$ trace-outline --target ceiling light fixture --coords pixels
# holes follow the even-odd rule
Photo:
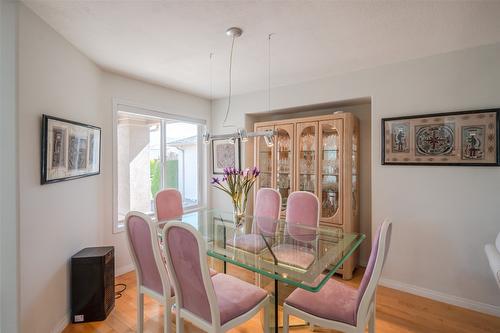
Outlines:
[[[241,128],[239,128],[237,132],[238,132],[239,137],[243,143],[247,142],[248,141],[248,137],[247,132],[245,129]]]
[[[210,143],[210,134],[206,128],[206,126],[203,134],[203,142],[206,144]]]
[[[235,133],[220,135],[211,135],[206,128],[203,134],[203,140],[206,145],[212,140],[221,139],[227,139],[229,143],[234,144],[238,138],[243,142],[247,142],[249,137],[259,137],[263,136],[267,146],[272,147],[274,144],[273,136],[277,134],[277,132],[273,130],[260,131],[254,132],[248,132],[243,128],[237,128],[237,132]],[[238,27],[232,27],[226,30],[226,34],[232,38],[231,48],[229,62],[229,78],[228,99],[228,103],[222,126],[225,127],[237,127],[232,125],[228,125],[227,122],[231,106],[232,94],[232,65],[235,39],[241,36],[244,31]],[[268,95],[268,108],[270,111],[270,49],[271,37],[273,34],[268,34],[269,44],[269,62]],[[213,53],[210,53],[210,98],[212,104],[212,71]]]
[[[273,135],[271,134],[267,135],[265,135],[264,138],[265,142],[268,147],[273,147],[274,145]]]
[[[237,27],[232,27],[226,30],[226,35],[230,36],[232,39],[230,55],[229,62],[229,78],[228,99],[228,103],[223,123],[224,128],[225,127],[232,127],[229,125],[227,125],[227,121],[230,110],[232,94],[232,67],[233,55],[235,39],[241,36],[243,32],[241,28]]]

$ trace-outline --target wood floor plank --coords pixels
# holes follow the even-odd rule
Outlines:
[[[379,287],[377,293],[377,310],[376,332],[381,333],[500,333],[500,318],[491,316],[428,299],[385,287]],[[136,328],[136,286],[135,273],[131,272],[117,278],[116,283],[127,283],[127,289],[120,298],[116,300],[115,308],[105,321],[91,323],[69,324],[62,333],[134,333]],[[145,333],[163,333],[163,307],[153,299],[145,296]],[[248,322],[231,330],[230,333],[254,333],[262,331],[260,317],[260,313]],[[249,282],[255,281],[255,275],[250,272],[228,264],[228,273]],[[344,282],[352,286],[358,286],[363,275],[363,269],[357,269],[352,280]],[[187,322],[185,328],[185,333],[201,333],[202,331]],[[289,329],[294,333],[302,333],[311,332],[310,328],[302,327]],[[315,328],[315,332],[334,332],[336,331]],[[176,324],[172,324],[173,329]]]

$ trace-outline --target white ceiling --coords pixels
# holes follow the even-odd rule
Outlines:
[[[267,35],[273,32],[271,86],[287,85],[338,74],[475,46],[500,42],[500,1],[273,1],[120,1],[23,1],[69,41],[103,68],[206,97],[210,97],[210,53],[215,52],[213,64],[213,97],[221,97],[227,95],[229,53],[231,40],[224,32],[229,26],[240,26],[244,31],[243,36],[236,40],[233,73],[233,93],[238,94],[267,88]]]

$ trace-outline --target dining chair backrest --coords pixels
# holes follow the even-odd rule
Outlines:
[[[172,188],[168,188],[160,191],[156,194],[155,199],[155,207],[157,220],[160,221],[169,219],[173,219],[179,217],[183,214],[182,197],[181,193],[176,189]]]
[[[499,288],[500,288],[500,233],[498,233],[495,244],[486,244],[484,248],[490,267]]]
[[[126,233],[130,252],[133,262],[136,268],[138,286],[143,286],[155,292],[162,296],[164,290],[170,291],[170,282],[167,271],[162,259],[155,226],[150,217],[142,213],[133,211],[128,213],[125,218]]]
[[[286,218],[287,225],[286,230],[287,234],[291,236],[295,240],[304,242],[313,241],[316,237],[316,231],[319,226],[319,220],[320,204],[318,198],[312,193],[304,191],[298,191],[290,194],[287,201]],[[311,229],[306,229],[302,227],[297,227],[293,225],[299,225],[309,227]]]
[[[186,310],[195,316],[213,325],[220,325],[220,314],[213,285],[210,276],[206,255],[206,247],[201,235],[195,228],[188,224],[180,222],[170,222],[165,227],[163,231],[163,236],[166,242],[166,246],[164,246],[164,253],[171,276],[176,296],[177,308]]]
[[[281,211],[281,194],[277,190],[269,188],[262,188],[257,191],[254,212],[255,223],[252,226],[252,232],[255,233],[259,232],[266,236],[272,236],[275,234],[278,223],[276,222],[279,220]]]
[[[390,245],[392,229],[392,223],[387,218],[378,228],[373,242],[370,256],[364,275],[359,288],[358,287],[357,310],[357,322],[359,323],[361,319],[366,317],[371,302],[375,295],[376,288],[380,278],[382,270],[386,260]]]

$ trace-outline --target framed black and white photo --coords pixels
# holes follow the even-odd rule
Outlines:
[[[391,165],[448,165],[471,166],[500,166],[500,109],[479,110],[409,116],[382,119],[382,164]]]
[[[222,139],[218,140],[212,140],[212,168],[213,174],[223,174],[224,168],[229,167],[241,168],[240,163],[240,139],[236,139],[234,144],[230,143],[227,139]]]
[[[43,114],[42,124],[41,185],[100,174],[101,129],[94,126],[54,117]]]

